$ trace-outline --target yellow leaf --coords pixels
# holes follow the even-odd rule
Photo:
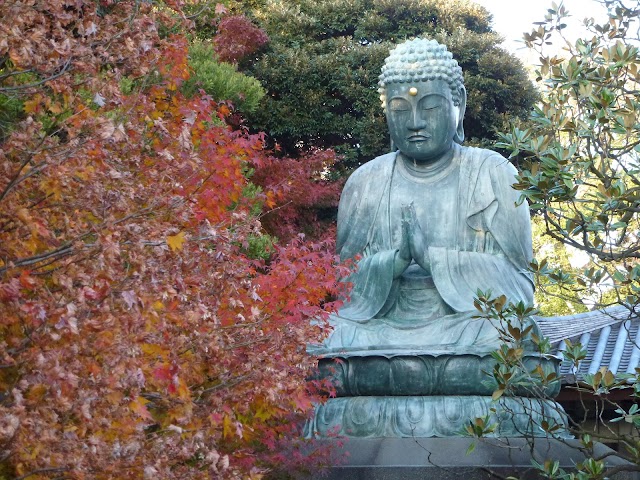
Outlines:
[[[46,394],[48,390],[45,384],[37,384],[30,389],[25,396],[30,400],[34,401],[38,401],[42,399]]]
[[[42,99],[42,97],[40,94],[36,94],[31,100],[25,101],[24,106],[24,110],[26,114],[34,113],[37,111],[38,107],[39,106]]]
[[[274,195],[273,192],[269,191],[266,195],[266,199],[265,203],[268,208],[274,208],[276,205],[276,203],[274,199]]]
[[[177,393],[179,397],[180,398],[184,400],[190,400],[191,396],[190,390],[189,389],[185,382],[181,379],[180,378],[178,382]]]
[[[31,223],[32,219],[32,218],[27,208],[21,208],[16,212],[16,216],[27,225]]]
[[[141,417],[147,419],[153,419],[146,406],[149,401],[139,395],[136,400],[132,401],[129,405],[132,411],[139,415]]]
[[[225,415],[223,419],[223,435],[224,439],[228,439],[232,437],[234,434],[234,428],[233,423],[229,416]]]
[[[101,223],[101,219],[100,218],[95,216],[92,212],[88,212],[86,215],[86,220],[91,223]]]
[[[168,245],[171,249],[173,251],[181,250],[185,241],[185,232],[181,232],[176,235],[170,236],[168,236],[166,240]]]
[[[39,251],[39,245],[37,241],[32,237],[27,240],[23,242],[23,248],[32,255]]]
[[[158,300],[152,304],[152,308],[158,312],[164,310],[164,305],[162,301]]]
[[[254,402],[256,410],[255,413],[255,417],[263,421],[269,420],[274,415],[275,411],[270,405],[261,398],[259,398]]]
[[[63,109],[59,103],[52,103],[49,107],[49,111],[55,115],[57,115],[63,112]]]
[[[167,349],[159,345],[154,344],[144,343],[141,347],[142,352],[150,356],[154,357],[167,358],[169,353]]]
[[[36,443],[30,453],[29,455],[28,453],[26,458],[28,458],[32,460],[38,458],[40,453],[42,449],[41,445]]]
[[[48,179],[41,183],[41,188],[47,196],[51,196],[54,200],[58,201],[62,199],[61,190],[61,186],[57,180],[53,179]]]

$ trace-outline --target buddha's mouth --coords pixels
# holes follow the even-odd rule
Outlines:
[[[407,136],[407,141],[412,142],[420,142],[425,141],[430,139],[430,136],[417,134],[418,135],[412,135],[408,137]]]

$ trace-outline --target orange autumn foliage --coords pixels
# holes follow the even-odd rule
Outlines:
[[[325,335],[322,319],[332,307],[326,300],[339,294],[338,269],[328,244],[306,244],[300,237],[278,248],[268,264],[247,257],[247,240],[263,231],[253,207],[278,196],[267,190],[253,197],[245,197],[247,167],[267,161],[261,136],[230,128],[224,122],[228,109],[202,94],[185,99],[179,87],[189,76],[185,32],[191,27],[178,1],[148,2],[101,0],[11,0],[0,4],[0,100],[19,102],[20,112],[0,133],[0,476],[87,479],[127,478],[259,478],[275,464],[289,468],[309,460],[297,449],[299,429],[315,396],[306,379],[313,365],[303,346]]]

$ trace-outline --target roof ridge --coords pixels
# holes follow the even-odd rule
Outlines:
[[[536,319],[541,319],[558,321],[569,320],[594,316],[605,315],[610,315],[614,313],[614,312],[623,311],[629,312],[629,308],[623,305],[614,305],[601,309],[597,309],[579,313],[568,315],[560,316],[556,316],[546,317],[536,316]],[[630,318],[628,316],[625,320]]]
[[[595,310],[571,315],[552,317],[535,317],[536,322],[539,326],[545,336],[553,343],[587,333],[591,333],[609,326],[631,320],[639,320],[640,317],[630,312],[628,308],[621,305],[605,308],[607,309]],[[573,322],[577,320],[585,321],[591,317],[600,317],[592,320],[593,323],[584,324],[580,323],[576,324],[574,329],[557,328],[561,326],[566,327],[567,322]],[[623,315],[619,315],[623,311],[627,313]]]

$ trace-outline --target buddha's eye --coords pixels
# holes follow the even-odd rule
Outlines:
[[[389,101],[389,110],[392,111],[407,111],[411,109],[409,102],[403,99],[399,98],[394,98]]]
[[[420,103],[420,109],[425,110],[431,110],[443,107],[443,98],[438,95],[432,95],[424,98]]]

